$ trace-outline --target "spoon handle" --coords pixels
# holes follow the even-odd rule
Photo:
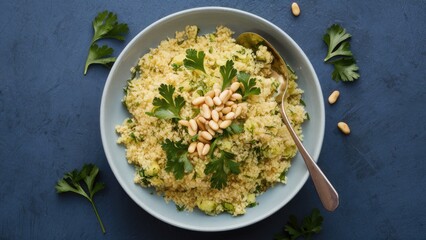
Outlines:
[[[281,112],[284,122],[298,149],[304,160],[309,172],[320,199],[325,209],[329,211],[334,211],[338,207],[339,203],[339,198],[338,194],[332,185],[315,162],[305,148],[298,137],[296,133],[292,127],[290,122],[284,111],[284,106],[281,107]]]

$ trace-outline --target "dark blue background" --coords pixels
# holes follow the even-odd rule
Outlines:
[[[398,1],[381,0],[377,1],[299,0],[302,13],[297,19],[290,12],[291,1],[132,1],[65,1],[1,0],[0,6],[0,239],[271,239],[287,221],[290,213],[302,218],[314,208],[319,208],[324,216],[323,231],[314,239],[426,239],[426,220],[426,119],[426,0]],[[334,214],[323,210],[310,180],[290,203],[269,218],[243,229],[218,233],[206,233],[183,230],[161,222],[137,206],[124,192],[114,177],[105,158],[99,132],[99,105],[108,69],[98,66],[90,68],[86,77],[82,73],[92,33],[91,22],[97,13],[106,9],[117,13],[120,21],[128,23],[130,30],[125,42],[113,44],[116,56],[136,34],[154,21],[177,11],[194,7],[211,5],[231,7],[251,12],[271,21],[289,34],[307,54],[319,77],[325,98],[335,89],[341,90],[341,99],[333,106],[326,104],[326,125],[324,142],[319,164],[340,193],[341,205]],[[352,34],[351,47],[360,68],[361,78],[353,83],[336,83],[331,78],[332,66],[323,63],[327,47],[321,39],[326,29],[333,23],[340,23]],[[72,195],[57,195],[54,190],[55,183],[63,174],[88,162],[93,162],[101,168],[100,178],[108,187],[94,197],[108,233],[103,236],[89,203],[85,199]],[[351,135],[345,137],[336,127],[337,121],[346,121],[352,129]]]

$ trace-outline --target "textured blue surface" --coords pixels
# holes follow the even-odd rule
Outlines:
[[[229,1],[42,1],[5,1],[0,1],[0,192],[0,239],[271,239],[287,221],[289,214],[294,214],[300,218],[318,206],[324,217],[323,231],[314,239],[425,239],[426,219],[426,150],[426,80],[426,0],[401,1],[299,1],[302,13],[297,19],[290,14],[290,1],[235,2]],[[98,12],[106,9],[117,13],[120,20],[129,23],[130,32],[125,43],[114,43],[117,55],[133,36],[149,24],[171,13],[188,8],[211,5],[231,7],[251,12],[271,21],[289,34],[305,52],[310,59],[320,79],[325,98],[334,89],[341,90],[341,98],[335,106],[326,105],[326,124],[324,146],[318,163],[341,194],[341,206],[332,214],[322,209],[312,184],[309,180],[296,197],[279,212],[260,222],[242,229],[217,233],[203,233],[184,230],[166,224],[156,219],[137,206],[120,187],[107,164],[101,143],[99,129],[99,108],[101,96],[108,70],[102,67],[92,67],[85,78],[82,74],[88,46],[92,34],[91,21]],[[326,28],[334,23],[341,23],[353,36],[351,43],[362,76],[357,82],[349,84],[336,83],[330,79],[332,67],[322,62],[327,48],[321,40]],[[94,197],[108,233],[102,235],[89,203],[85,199],[70,195],[57,195],[54,190],[55,182],[67,171],[79,167],[88,162],[93,162],[101,168],[101,179],[108,187]],[[336,122],[345,120],[353,130],[350,136],[344,136],[336,129]]]

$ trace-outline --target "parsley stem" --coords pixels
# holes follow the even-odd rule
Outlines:
[[[99,215],[96,207],[93,201],[94,200],[89,199],[90,203],[91,201],[92,206],[97,218],[101,228],[102,231],[105,235],[105,231],[106,232],[103,224],[101,219]]]

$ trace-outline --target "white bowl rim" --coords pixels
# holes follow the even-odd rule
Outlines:
[[[309,176],[309,173],[307,169],[300,181],[292,192],[288,197],[289,200],[271,208],[262,215],[258,216],[250,221],[243,223],[218,227],[199,227],[165,218],[152,209],[141,201],[132,191],[125,187],[125,181],[119,173],[112,160],[112,154],[109,148],[104,148],[105,155],[112,171],[121,186],[130,197],[137,204],[150,214],[160,220],[167,223],[180,228],[197,231],[211,232],[226,231],[245,227],[260,221],[268,217],[286,205],[300,190],[306,182]],[[316,88],[321,89],[319,81],[315,71],[311,63],[306,55],[296,42],[285,32],[271,22],[257,15],[241,10],[233,8],[216,6],[207,6],[201,7],[191,8],[173,13],[162,18],[152,23],[141,31],[130,41],[117,58],[115,62],[120,62],[124,55],[144,33],[148,31],[157,24],[167,21],[176,17],[190,12],[217,11],[233,12],[234,13],[251,17],[259,21],[269,25],[282,35],[286,37],[296,48],[296,49],[301,55],[309,68],[307,71],[313,72],[313,82]],[[109,74],[103,90],[100,108],[100,128],[102,143],[105,147],[108,140],[106,138],[104,117],[106,109],[106,95],[104,94],[113,78],[113,74],[118,64],[114,64]],[[318,91],[321,109],[319,110],[320,116],[317,120],[320,127],[318,139],[319,139],[317,151],[311,153],[312,158],[317,161],[319,157],[323,142],[325,125],[325,111],[322,91]]]

